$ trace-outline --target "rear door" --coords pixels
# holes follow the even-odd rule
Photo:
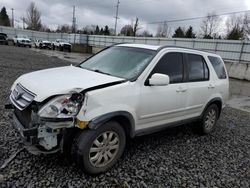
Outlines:
[[[188,85],[187,100],[187,105],[186,112],[187,118],[195,117],[199,116],[202,112],[204,106],[213,92],[213,91],[215,87],[214,81],[210,75],[210,74],[207,63],[202,55],[187,53],[186,52],[185,57],[185,58],[187,66],[187,81]]]

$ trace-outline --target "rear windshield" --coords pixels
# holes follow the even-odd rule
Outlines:
[[[208,56],[209,59],[219,79],[226,79],[227,77],[224,65],[224,63],[220,58],[212,56]]]
[[[152,50],[138,48],[126,47],[119,47],[115,46],[107,49],[97,54],[91,58],[87,60],[80,65],[80,67],[93,71],[118,77],[123,78],[130,80],[136,79],[141,73],[149,63],[156,53],[156,51]]]

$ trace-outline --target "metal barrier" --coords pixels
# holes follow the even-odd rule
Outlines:
[[[53,33],[33,31],[0,26],[0,32],[6,33],[10,38],[14,37],[17,34],[23,34],[27,35],[30,39],[46,39],[51,41],[55,41],[57,39],[65,39],[72,43],[85,44],[89,45],[89,46],[102,48],[117,43],[123,43],[121,42],[130,43],[148,44],[155,45],[164,45],[185,47],[213,52],[215,52],[220,55],[223,59],[231,61],[239,62],[244,63],[250,63],[250,41],[230,40],[224,40],[202,39],[194,39],[170,38],[136,37],[114,36],[92,35],[77,34],[67,33]]]

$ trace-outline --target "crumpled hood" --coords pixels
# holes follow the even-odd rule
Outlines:
[[[110,83],[119,81],[123,81],[124,79],[119,78],[99,73],[73,66],[67,66],[65,67],[55,68],[32,72],[21,76],[15,81],[11,89],[12,91],[17,83],[19,83],[27,89],[36,95],[34,99],[35,101],[40,102],[53,95],[66,94],[72,91],[81,92],[81,91],[92,87]]]

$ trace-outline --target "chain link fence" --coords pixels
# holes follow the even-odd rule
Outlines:
[[[190,48],[207,51],[214,52],[218,54],[225,60],[233,61],[243,63],[250,63],[250,41],[230,40],[224,40],[202,39],[179,39],[170,38],[136,37],[114,36],[92,35],[77,34],[67,33],[53,33],[33,31],[0,26],[0,32],[7,34],[9,38],[13,38],[16,34],[22,34],[26,35],[33,40],[38,39],[45,39],[50,41],[54,41],[57,39],[65,39],[72,43],[83,44],[94,47],[102,48],[118,43],[134,43],[156,45],[160,45],[177,46]]]

